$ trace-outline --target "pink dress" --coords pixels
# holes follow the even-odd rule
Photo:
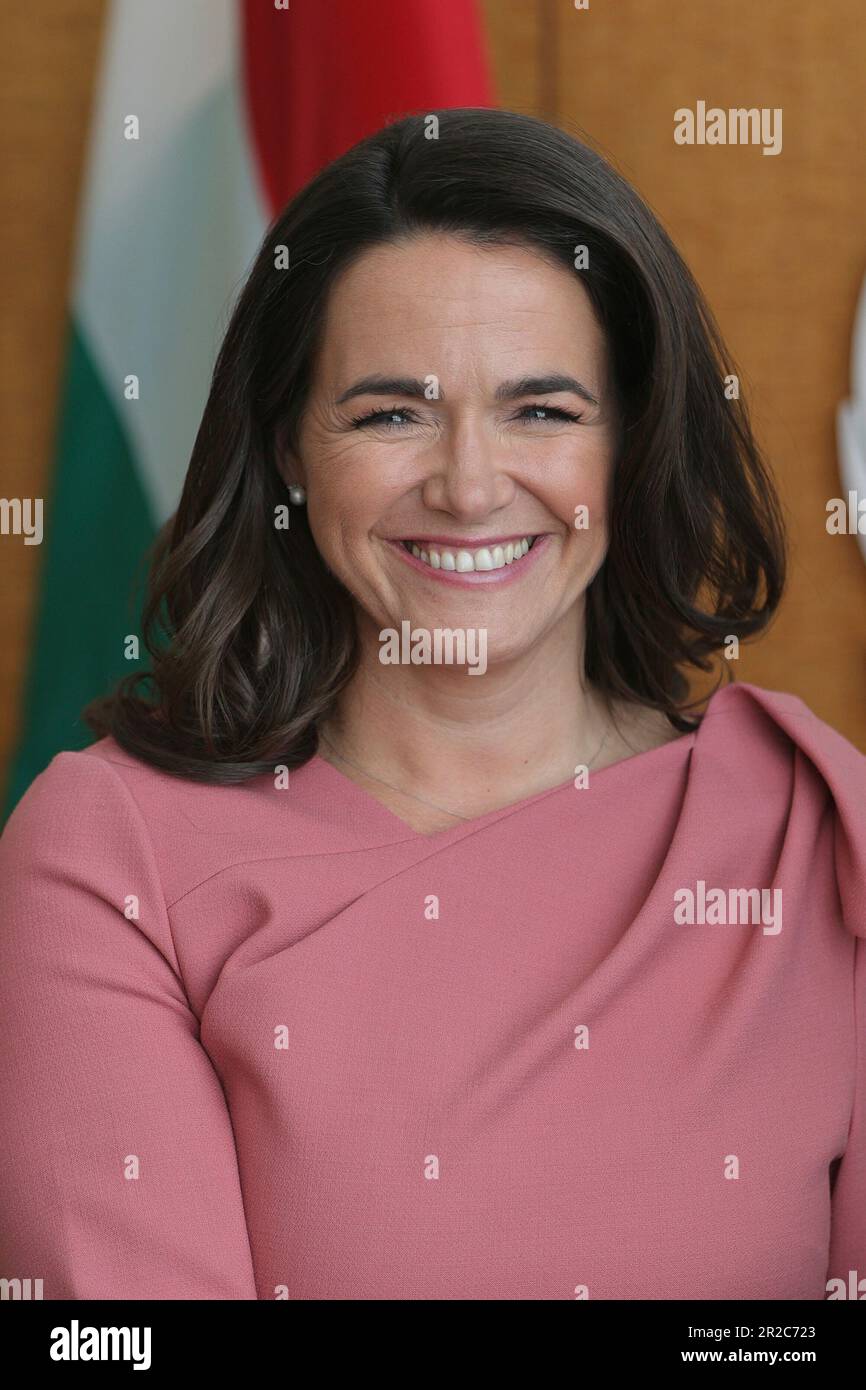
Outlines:
[[[0,1277],[42,1279],[45,1299],[825,1299],[835,1289],[866,1297],[866,759],[796,698],[739,683],[716,693],[700,731],[515,804],[431,836],[416,832],[320,757],[277,786],[271,776],[220,789],[170,777],[130,757],[111,740],[57,755],[20,801],[0,840],[0,1148]]]

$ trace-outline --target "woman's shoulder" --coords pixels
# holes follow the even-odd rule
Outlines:
[[[127,753],[112,737],[104,737],[84,749],[59,751],[29,785],[11,813],[0,836],[0,867],[20,882],[36,876],[96,883],[104,873],[165,882],[171,892],[182,889],[183,874],[196,873],[206,839],[204,810],[220,789],[173,776]]]
[[[141,815],[124,783],[110,764],[110,748],[95,746],[86,750],[60,751],[32,781],[9,816],[0,838],[0,948],[24,970],[27,963],[52,959],[56,950],[68,950],[71,942],[85,953],[96,940],[104,942],[116,913],[141,930],[174,967],[173,950],[161,877]]]
[[[104,738],[84,749],[59,751],[27,787],[10,814],[0,836],[0,871],[21,886],[30,881],[96,886],[109,872],[156,882],[155,861],[145,815],[135,795],[135,776],[142,783],[152,783],[160,774],[127,755],[111,738]]]
[[[693,771],[698,778],[705,771],[704,788],[716,806],[720,821],[740,814],[771,817],[784,827],[799,813],[811,809],[810,825],[829,812],[834,818],[833,848],[836,875],[847,925],[857,936],[866,937],[866,758],[843,734],[817,715],[800,696],[736,681],[716,691],[708,703],[693,746]]]
[[[826,771],[850,769],[856,781],[866,776],[866,757],[836,729],[816,715],[801,698],[791,693],[767,689],[748,682],[730,681],[716,689],[705,703],[698,730],[701,751],[706,757],[715,752],[730,760],[738,752],[758,752],[765,767],[773,761],[790,760],[792,745],[825,766]],[[625,746],[631,753],[648,751],[686,736],[674,728],[663,713],[648,706],[623,704],[617,708],[617,728],[622,731]]]
[[[866,757],[840,732],[816,714],[803,699],[789,692],[770,690],[752,683],[735,681],[722,686],[709,698],[701,723],[700,735],[705,742],[729,741],[764,751],[768,758],[796,747],[828,778],[840,778],[854,791],[866,792]]]
[[[67,835],[80,835],[115,822],[118,801],[124,799],[123,783],[110,769],[113,740],[103,739],[84,750],[63,750],[55,754],[45,768],[33,778],[13,809],[3,829],[3,841],[30,842],[36,847],[43,841],[61,840]]]
[[[104,825],[111,822],[121,806],[133,815],[137,813],[148,825],[191,826],[200,823],[202,829],[213,828],[222,809],[227,811],[223,828],[237,815],[239,801],[249,803],[270,779],[258,775],[236,782],[207,781],[167,771],[127,751],[109,735],[82,749],[59,751],[31,782],[13,812],[7,825],[23,821],[35,828],[46,813],[56,818],[86,818]]]
[[[110,834],[136,806],[135,790],[155,789],[174,780],[139,759],[128,754],[110,737],[105,737],[83,749],[58,751],[30,783],[14,808],[3,830],[3,837],[27,835],[35,840],[63,835],[65,828],[80,835]]]
[[[271,772],[228,783],[204,781],[171,773],[127,752],[109,735],[83,749],[57,753],[20,798],[0,836],[0,868],[20,882],[38,875],[69,881],[85,871],[93,880],[105,874],[136,879],[146,873],[159,884],[168,907],[202,882],[246,861],[273,858],[292,858],[357,848],[365,843],[362,831],[344,817],[335,824],[323,799],[328,791],[313,761],[291,770],[277,762]]]

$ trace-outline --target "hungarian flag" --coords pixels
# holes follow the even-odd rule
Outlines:
[[[490,105],[491,92],[477,0],[114,0],[109,7],[91,137],[69,318],[67,356],[59,404],[55,472],[47,512],[39,592],[29,666],[21,693],[20,740],[7,788],[6,813],[58,750],[85,747],[93,736],[79,718],[81,707],[130,671],[128,637],[139,635],[147,546],[177,505],[222,333],[238,289],[270,221],[317,170],[365,135],[406,114],[444,107]]]

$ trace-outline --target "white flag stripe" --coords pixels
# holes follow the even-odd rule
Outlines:
[[[127,430],[157,525],[176,505],[206,395],[213,362],[230,306],[268,223],[243,102],[240,25],[234,0],[113,0],[95,109],[73,307],[109,396]],[[139,377],[141,400],[124,399],[124,378],[130,373]],[[125,139],[124,124],[129,115],[139,118],[140,139]]]

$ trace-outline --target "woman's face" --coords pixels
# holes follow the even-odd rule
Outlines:
[[[309,523],[320,554],[375,628],[469,628],[485,628],[489,665],[526,653],[559,623],[582,614],[582,595],[603,561],[607,543],[606,502],[617,441],[617,423],[604,338],[577,270],[572,273],[523,248],[478,248],[446,235],[429,235],[368,250],[337,280],[330,294],[321,346],[299,435],[300,457],[282,459],[283,477],[306,487]],[[512,546],[538,536],[527,554]],[[404,542],[415,542],[423,556],[408,553]]]

